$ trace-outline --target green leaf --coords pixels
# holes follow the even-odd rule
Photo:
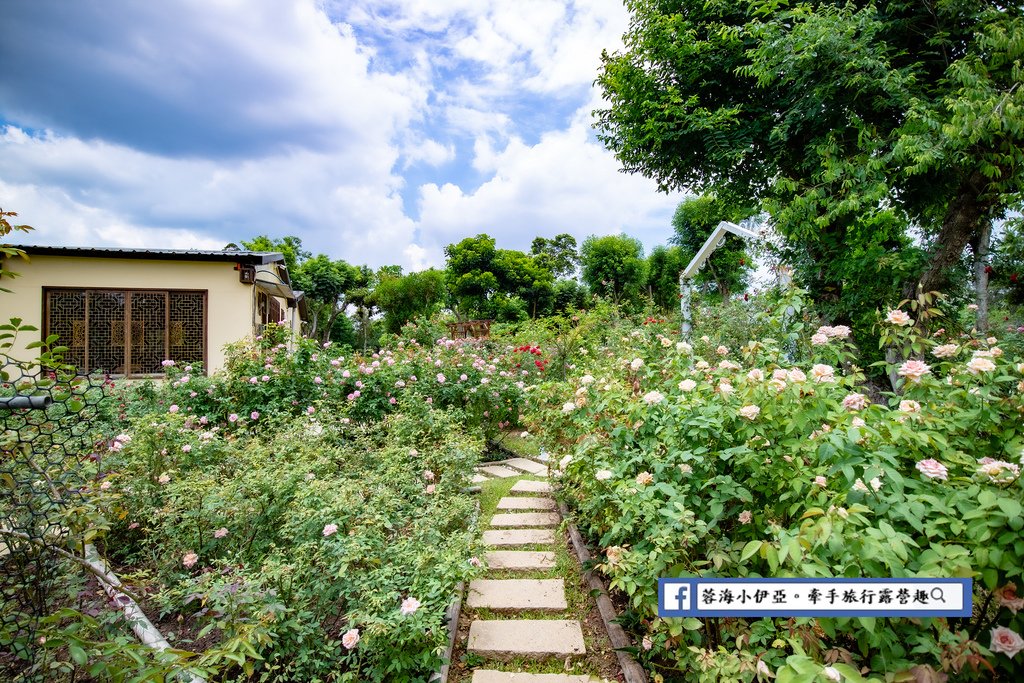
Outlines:
[[[758,540],[754,540],[747,543],[742,550],[740,560],[743,562],[755,554],[761,549],[763,542]]]
[[[88,656],[84,649],[77,645],[71,644],[68,648],[69,655],[74,662],[79,666],[84,666],[88,660]]]
[[[692,631],[700,629],[703,625],[700,619],[693,617],[688,617],[682,620],[682,627],[686,630]]]

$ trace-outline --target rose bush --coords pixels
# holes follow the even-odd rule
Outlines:
[[[269,326],[264,336],[230,348],[227,371],[208,378],[199,366],[166,361],[167,382],[118,383],[104,425],[111,436],[98,444],[82,506],[89,508],[90,536],[144,600],[146,609],[180,651],[157,654],[135,646],[114,612],[88,607],[85,613],[62,612],[46,623],[45,647],[56,654],[52,665],[70,672],[75,664],[130,675],[166,675],[185,666],[216,678],[285,681],[426,680],[440,665],[448,633],[442,619],[458,583],[478,573],[475,506],[465,490],[486,441],[518,421],[527,385],[545,372],[550,360],[537,345],[513,341],[439,340],[427,345],[407,336],[394,337],[388,346],[368,356],[341,353],[303,338],[287,344],[282,330]]]
[[[671,330],[649,326],[612,340],[578,368],[579,380],[569,385],[543,384],[533,394],[535,434],[547,430],[550,449],[561,448],[560,484],[582,530],[603,550],[600,567],[625,605],[626,619],[643,648],[636,652],[658,678],[715,681],[723,679],[813,681],[834,674],[845,680],[937,680],[940,673],[964,679],[1018,680],[1024,669],[1013,634],[1024,633],[1024,612],[1015,601],[1024,568],[1021,461],[1024,444],[1024,364],[993,338],[917,338],[907,312],[888,313],[880,323],[894,341],[921,349],[921,356],[893,367],[901,379],[901,394],[884,394],[866,384],[846,328],[806,328],[797,347],[766,338],[735,346],[698,334],[692,343],[682,342]],[[976,614],[970,619],[662,619],[657,616],[657,578],[664,576],[974,577]]]

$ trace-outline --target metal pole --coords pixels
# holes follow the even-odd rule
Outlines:
[[[0,408],[11,409],[43,409],[51,405],[53,401],[51,395],[40,395],[30,396],[21,395],[10,397],[0,397]]]

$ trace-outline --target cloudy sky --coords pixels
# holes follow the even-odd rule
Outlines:
[[[409,270],[443,264],[444,245],[484,231],[496,237],[499,247],[526,249],[535,235],[628,233],[649,247],[668,240],[671,214],[681,197],[658,194],[651,180],[625,175],[593,135],[590,112],[601,104],[593,84],[602,48],[617,49],[629,20],[620,0],[325,0],[7,0],[0,27],[0,205],[37,229],[27,241],[43,244],[216,249],[257,234],[298,235],[311,250],[374,266],[397,263]]]

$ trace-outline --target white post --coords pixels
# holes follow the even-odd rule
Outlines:
[[[691,319],[691,300],[692,288],[690,278],[686,277],[682,272],[679,279],[680,293],[680,302],[682,318],[682,327],[681,331],[684,339],[688,339],[692,330]]]

